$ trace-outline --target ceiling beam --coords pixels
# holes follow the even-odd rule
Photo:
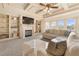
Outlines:
[[[26,3],[24,7],[24,11],[25,10],[29,7],[30,3]]]
[[[7,3],[0,3],[2,4],[2,8],[5,8],[9,6],[11,4]]]
[[[4,3],[2,3],[2,8],[4,8]]]

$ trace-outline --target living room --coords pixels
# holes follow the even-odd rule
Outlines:
[[[79,35],[78,37],[79,29],[78,31],[79,27],[79,3],[0,3],[0,49],[1,47],[0,52],[1,52],[0,55],[3,56],[79,56],[78,49],[79,49],[78,47],[78,43]],[[72,36],[74,38],[71,38],[71,34]]]

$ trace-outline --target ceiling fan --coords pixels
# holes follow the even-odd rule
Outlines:
[[[46,9],[47,9],[48,12],[50,8],[53,9],[57,9],[58,7],[56,4],[58,3],[45,3],[47,4],[42,3],[38,4],[45,7],[44,8],[40,10],[39,10],[35,13],[38,13]]]

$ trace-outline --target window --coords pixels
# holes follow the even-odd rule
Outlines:
[[[46,22],[46,31],[48,29],[52,29],[56,28],[56,22]]]
[[[67,29],[71,31],[74,30],[75,23],[76,23],[75,19],[68,19],[67,22]]]
[[[50,23],[48,22],[46,22],[46,27],[45,25],[46,29],[46,30],[50,28]]]
[[[54,29],[56,28],[56,22],[51,22],[51,27],[49,28]]]
[[[58,28],[64,28],[64,20],[58,20],[57,22]]]

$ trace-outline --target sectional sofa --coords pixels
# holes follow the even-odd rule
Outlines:
[[[67,39],[70,33],[70,31],[64,30],[51,29],[47,30],[43,33],[43,40],[50,41],[54,38],[59,37],[60,37],[65,40]]]
[[[47,31],[43,33],[43,39],[41,40],[45,39],[43,40],[46,41],[51,42],[51,40],[57,37],[61,37],[62,39],[66,40],[67,46],[67,48],[64,55],[67,56],[79,56],[79,37],[78,33],[74,32],[72,32],[65,30],[61,30],[53,29],[49,29],[51,30],[47,30]],[[50,46],[54,47],[51,45],[50,45]],[[52,49],[51,52],[53,51]],[[61,47],[61,49],[62,49],[62,48]],[[59,51],[60,51],[60,50],[59,49]]]

